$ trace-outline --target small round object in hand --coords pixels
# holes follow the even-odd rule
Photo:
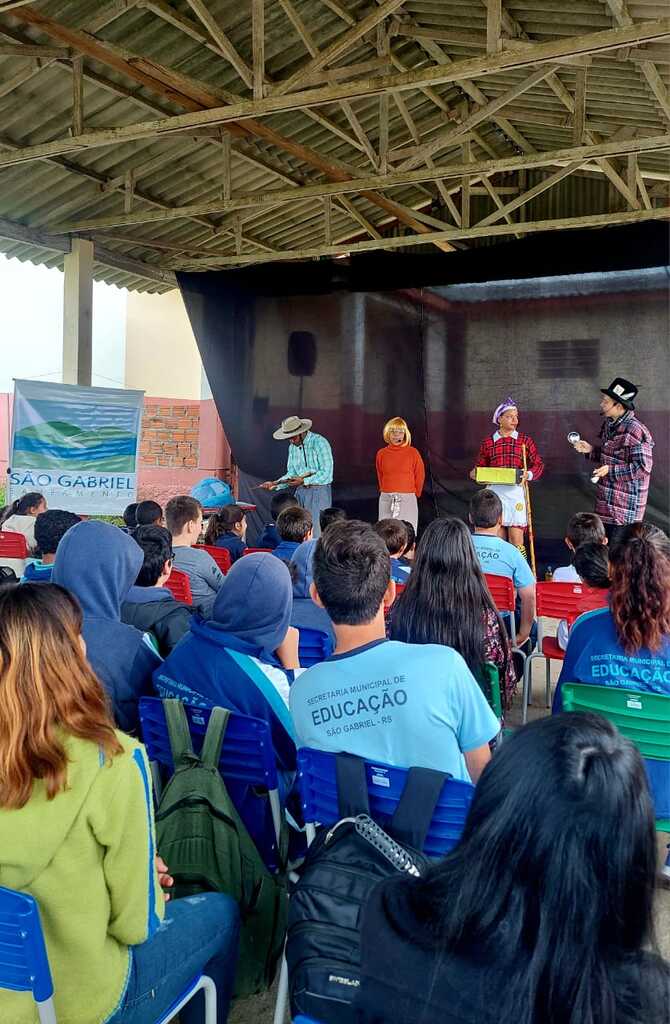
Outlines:
[[[574,445],[579,442],[581,439],[579,432],[572,431],[567,434],[567,439],[570,444]]]

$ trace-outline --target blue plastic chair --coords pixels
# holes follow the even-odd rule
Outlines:
[[[327,825],[340,819],[334,754],[303,747],[298,752],[298,786],[305,823]],[[448,778],[444,784],[426,839],[423,852],[430,857],[439,858],[453,848],[460,838],[474,793],[474,785],[463,781]],[[378,762],[366,760],[365,764],[371,817],[383,827],[388,826],[402,794],[408,770]]]
[[[280,866],[279,850],[283,817],[280,799],[276,762],[268,723],[263,720],[231,712],[222,749],[219,768],[235,806],[268,869],[276,872]],[[140,700],[139,707],[142,735],[150,762],[156,762],[171,773],[175,771],[162,701],[158,698],[145,697]],[[200,753],[212,709],[184,704],[194,751]],[[267,797],[254,791],[257,787],[267,792]],[[160,798],[160,788],[154,772],[154,781]]]
[[[334,647],[332,637],[324,631],[302,626],[299,629],[299,660],[301,667],[308,668],[323,661],[332,654]]]
[[[54,990],[37,902],[31,895],[0,887],[0,988],[23,992],[31,992],[37,1007],[40,1024],[57,1024],[53,998]],[[205,1024],[216,1024],[216,990],[212,979],[204,975],[198,975],[165,1013],[156,1024],[167,1024],[198,991],[203,990],[205,995]]]

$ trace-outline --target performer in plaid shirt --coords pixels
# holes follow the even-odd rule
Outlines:
[[[581,440],[574,444],[575,449],[590,460],[601,464],[592,476],[598,477],[595,510],[603,521],[610,541],[614,539],[622,526],[643,520],[647,502],[650,478],[653,464],[653,438],[648,428],[637,419],[634,413],[634,401],[639,389],[625,378],[616,378],[608,388],[600,389],[603,396],[600,403],[600,412],[605,417],[596,446]]]
[[[517,430],[519,420],[518,409],[513,399],[509,397],[498,406],[493,416],[493,423],[498,429],[482,442],[476,462],[476,467],[513,468],[519,471],[517,484],[492,484],[486,485],[500,497],[503,507],[503,526],[507,529],[509,542],[523,549],[523,534],[528,522],[523,485],[526,479],[530,481],[539,479],[544,470],[544,464],[531,437]],[[526,445],[527,477],[523,475],[523,445]],[[476,470],[472,469],[470,475],[474,480]]]
[[[320,534],[319,520],[321,511],[332,506],[331,486],[333,478],[333,459],[331,447],[326,438],[311,430],[312,420],[295,416],[291,416],[283,420],[279,428],[272,434],[275,440],[289,440],[287,471],[281,478],[261,484],[261,488],[267,490],[278,490],[286,488],[295,488],[295,497],[300,505],[311,511],[313,520],[313,535],[316,539]]]

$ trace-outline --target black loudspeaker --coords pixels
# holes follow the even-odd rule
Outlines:
[[[288,373],[293,376],[301,377],[309,377],[314,374],[317,360],[317,348],[314,334],[306,331],[294,331],[289,334],[287,354]]]

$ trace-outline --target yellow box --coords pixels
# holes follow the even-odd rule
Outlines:
[[[512,468],[476,467],[476,481],[479,483],[514,484],[517,482],[517,470]]]

